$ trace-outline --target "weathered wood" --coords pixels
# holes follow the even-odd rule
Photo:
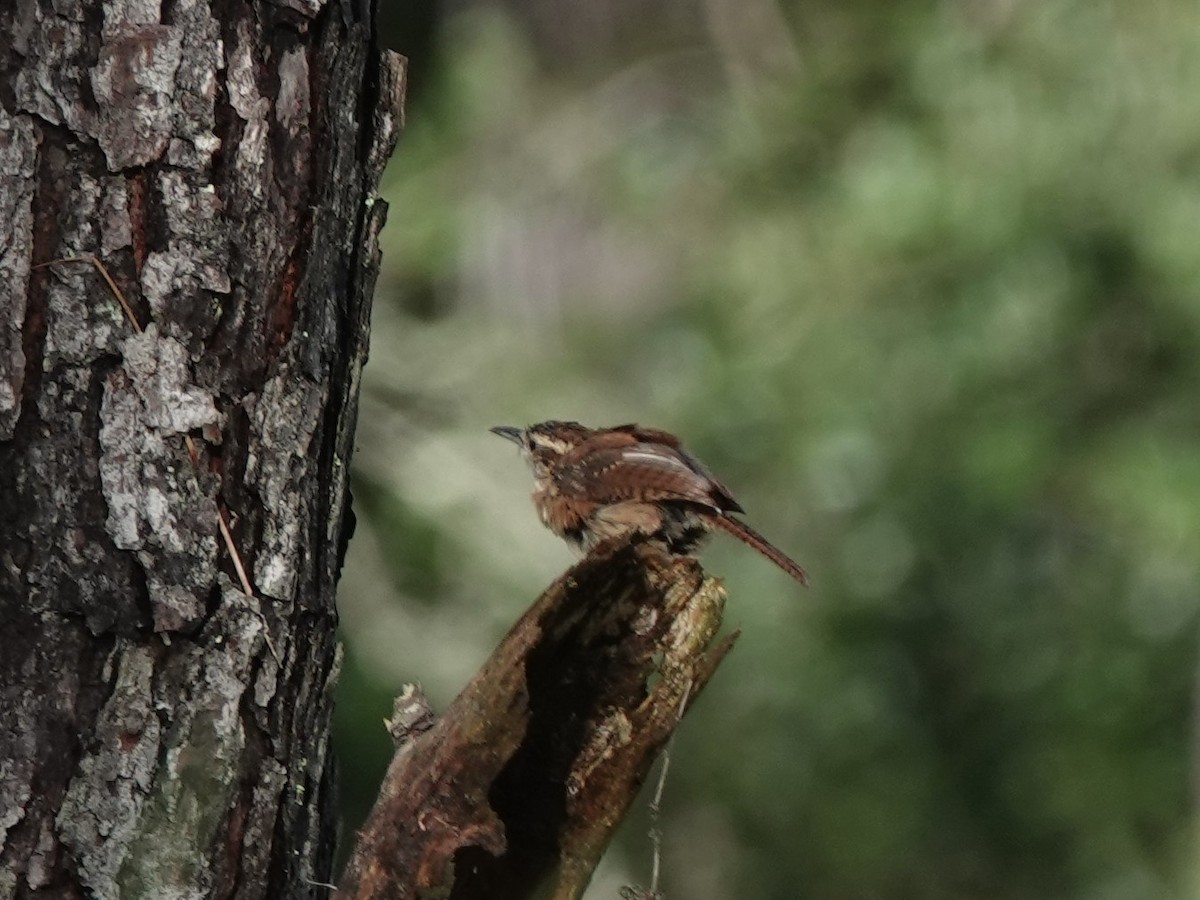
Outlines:
[[[331,688],[337,671],[334,590],[349,521],[347,475],[384,207],[373,195],[398,127],[402,68],[374,47],[370,12],[357,3],[95,0],[22,0],[0,4],[0,308],[0,897],[326,897],[335,828],[329,743]],[[100,256],[127,298],[139,331],[92,265],[51,260]],[[245,592],[217,516],[224,515],[253,590]]]
[[[696,697],[732,645],[735,635],[713,646],[723,610],[724,590],[691,560],[668,556],[650,543],[605,548],[582,561],[550,587],[517,624],[443,716],[432,728],[417,728],[397,750],[373,810],[358,839],[337,897],[348,900],[441,896],[459,899],[579,898],[613,832],[627,810],[659,750],[677,725],[684,706]]]

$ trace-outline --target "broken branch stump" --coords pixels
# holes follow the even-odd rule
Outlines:
[[[715,644],[725,598],[724,590],[691,559],[669,556],[653,544],[639,542],[601,548],[559,578],[528,610],[437,723],[400,743],[365,827],[361,830],[336,898],[350,900],[439,896],[457,900],[580,897],[607,843],[632,802],[658,752],[736,639],[736,633]]]

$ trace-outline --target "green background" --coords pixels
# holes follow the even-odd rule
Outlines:
[[[439,709],[449,702],[522,610],[573,558],[534,518],[525,465],[488,427],[570,417],[595,426],[633,421],[674,431],[732,488],[753,524],[812,571],[807,592],[748,549],[719,538],[702,558],[730,589],[727,621],[745,634],[681,730],[664,799],[664,889],[671,898],[1153,898],[1196,896],[1197,616],[1200,599],[1200,6],[1186,2],[747,3],[723,0],[427,7],[388,23],[382,39],[414,57],[408,126],[383,188],[390,207],[353,474],[360,524],[339,593],[347,662],[337,713],[349,829],[364,815],[391,749],[381,722],[402,682],[420,680]],[[598,899],[649,876],[644,799],[588,894]]]

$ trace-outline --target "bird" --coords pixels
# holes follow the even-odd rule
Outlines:
[[[574,421],[548,421],[524,427],[494,426],[490,431],[515,443],[532,470],[534,480],[533,503],[543,525],[585,554],[604,542],[640,534],[659,541],[672,553],[689,556],[714,529],[724,531],[757,551],[803,585],[808,585],[807,571],[738,517],[744,510],[720,481],[669,432],[632,424],[593,429]]]

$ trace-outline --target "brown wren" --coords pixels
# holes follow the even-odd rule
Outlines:
[[[550,530],[585,552],[608,540],[643,534],[660,541],[673,553],[690,554],[713,529],[723,530],[756,550],[802,584],[809,582],[805,570],[749,526],[731,514],[745,512],[722,483],[670,433],[631,424],[595,430],[571,421],[549,421],[523,428],[497,426],[490,431],[516,443],[533,471],[535,484],[532,498],[540,519]]]

